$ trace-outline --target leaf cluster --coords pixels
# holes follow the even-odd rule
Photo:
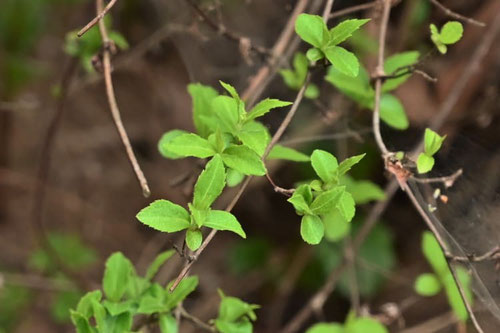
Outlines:
[[[339,164],[334,156],[328,152],[321,150],[314,150],[311,156],[311,164],[319,179],[316,179],[307,184],[300,185],[288,200],[294,207],[297,213],[302,216],[301,227],[301,235],[304,241],[310,244],[319,244],[323,237],[325,232],[324,217],[333,212],[337,212],[347,221],[351,221],[355,213],[355,203],[351,194],[346,190],[346,186],[340,184],[340,179],[356,164],[364,157],[364,154],[351,157],[343,161]]]
[[[369,19],[355,19],[345,20],[329,30],[326,24],[319,15],[302,14],[297,17],[295,24],[295,31],[304,41],[313,46],[307,51],[306,56],[310,61],[317,61],[326,58],[332,65],[335,69],[344,74],[355,78],[358,74],[359,68],[359,62],[356,56],[342,47],[337,45],[347,40],[357,30],[369,21]]]
[[[293,63],[293,69],[283,69],[279,71],[280,74],[286,86],[295,91],[299,91],[305,82],[308,70],[309,61],[304,53],[298,52],[294,54]],[[320,93],[318,87],[313,83],[309,83],[305,91],[304,96],[307,98],[314,99],[318,98]]]
[[[430,297],[438,294],[444,288],[449,303],[455,314],[461,321],[466,321],[468,317],[468,313],[461,297],[460,293],[451,273],[444,255],[437,241],[430,231],[425,231],[422,236],[422,251],[424,255],[434,272],[432,273],[425,273],[418,276],[415,282],[415,290],[419,295]],[[466,269],[462,267],[455,268],[459,282],[465,290],[465,294],[468,301],[472,303],[471,278]]]
[[[171,311],[190,294],[198,286],[198,278],[194,276],[186,277],[173,292],[168,291],[172,281],[167,287],[163,287],[152,280],[163,264],[175,253],[172,249],[158,255],[147,269],[145,276],[138,276],[133,265],[121,252],[116,252],[109,257],[106,263],[102,284],[103,291],[99,290],[90,291],[82,297],[74,310],[70,310],[72,322],[76,327],[78,333],[115,333],[131,332],[134,317],[138,315],[148,315],[157,317],[159,324],[162,333],[177,332],[177,323]]]
[[[441,136],[435,132],[428,128],[426,128],[424,136],[424,152],[420,153],[417,160],[417,169],[420,174],[426,173],[432,170],[435,160],[433,156],[438,152],[442,145],[447,135]]]
[[[219,294],[221,298],[221,304],[220,302],[218,317],[214,320],[215,326],[220,333],[249,333],[253,332],[253,328],[252,321],[256,321],[257,317],[254,310],[255,310],[261,307],[259,305],[249,304],[237,298],[233,297],[227,296],[219,289]]]
[[[385,123],[393,128],[400,130],[406,130],[409,126],[409,122],[402,104],[397,97],[389,93],[397,88],[407,80],[411,74],[409,70],[418,60],[419,56],[419,52],[415,51],[409,51],[393,55],[387,58],[384,63],[384,72],[388,76],[382,86],[382,93],[380,103],[380,117]],[[370,83],[370,78],[366,69],[361,66],[359,70],[359,74],[355,77],[348,76],[332,67],[325,78],[329,82],[342,92],[345,95],[353,100],[362,107],[373,110],[374,106],[375,91]]]
[[[368,332],[373,333],[387,333],[389,332],[386,327],[376,320],[372,318],[368,317],[356,317],[354,313],[352,312],[348,314],[345,324],[335,323],[318,323],[309,328],[305,333],[364,333]]]

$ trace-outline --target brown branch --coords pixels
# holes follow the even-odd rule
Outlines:
[[[181,316],[186,319],[190,321],[192,323],[198,328],[205,331],[210,332],[217,332],[215,328],[214,327],[209,325],[198,318],[190,314],[186,311],[182,305],[181,304],[178,308]]]
[[[134,153],[128,136],[123,124],[115,95],[111,73],[111,53],[114,46],[108,35],[107,29],[103,20],[98,20],[101,37],[103,41],[103,68],[107,98],[113,120],[130,162],[141,187],[144,196],[148,197],[151,193],[146,179]],[[97,17],[103,12],[102,10],[103,0],[96,0],[96,8],[98,14]]]
[[[89,30],[95,25],[103,19],[104,17],[115,4],[118,0],[111,0],[108,4],[102,11],[98,11],[96,17],[89,22],[85,27],[80,30],[77,34],[78,37],[81,37]]]
[[[364,128],[359,130],[349,130],[342,133],[336,133],[321,135],[310,136],[304,137],[299,137],[281,141],[280,142],[281,145],[290,146],[298,145],[299,144],[318,141],[333,140],[349,138],[355,138],[359,140],[362,134],[371,133],[373,128]]]
[[[366,10],[374,7],[380,4],[380,0],[376,0],[371,2],[358,5],[349,7],[342,10],[336,11],[335,13],[331,13],[328,17],[328,19],[331,19],[347,15],[360,11]]]
[[[448,188],[452,186],[459,177],[463,174],[463,171],[464,170],[460,169],[448,176],[439,177],[427,178],[421,178],[411,177],[412,180],[419,183],[443,183],[446,188]]]
[[[221,35],[227,39],[231,41],[235,41],[241,45],[244,41],[248,41],[248,38],[239,35],[233,32],[228,30],[221,22],[218,24],[211,19],[193,0],[184,0],[203,20],[208,26]],[[261,46],[257,46],[251,43],[249,45],[251,49],[263,56],[268,56],[271,52],[265,48]]]
[[[482,27],[485,27],[486,25],[484,22],[478,21],[472,18],[467,17],[457,13],[451,10],[436,0],[430,0],[430,2],[438,8],[442,10],[445,14],[451,17],[467,22],[467,23]]]

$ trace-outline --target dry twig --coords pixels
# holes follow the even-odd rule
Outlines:
[[[457,13],[446,7],[436,0],[430,0],[430,2],[438,8],[442,10],[445,14],[453,18],[467,22],[467,23],[482,27],[485,27],[486,25],[484,22],[478,21],[472,18],[467,17]]]

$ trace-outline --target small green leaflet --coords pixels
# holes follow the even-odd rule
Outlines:
[[[369,19],[350,19],[342,22],[330,30],[330,36],[329,45],[337,45],[343,42],[353,35],[351,34],[356,31],[365,24],[371,20]]]
[[[332,64],[336,69],[345,74],[352,77],[357,77],[359,70],[359,63],[357,57],[352,53],[341,47],[335,46],[329,46],[323,50],[326,57]]]
[[[339,186],[329,190],[321,193],[315,198],[310,206],[312,213],[318,215],[325,214],[336,208],[337,205],[342,196],[345,191],[345,186]]]
[[[195,251],[199,248],[202,242],[203,238],[201,231],[197,229],[193,230],[189,228],[186,232],[186,238],[185,236],[186,244],[190,250]]]
[[[302,219],[300,228],[300,232],[303,239],[306,243],[314,245],[320,243],[324,235],[324,225],[322,221],[318,216],[314,215],[305,215]]]
[[[387,75],[391,76],[395,76],[409,71],[409,67],[413,65],[417,62],[420,55],[418,51],[408,51],[406,52],[398,53],[391,56],[386,59],[384,63],[384,70]],[[391,91],[395,89],[405,82],[411,75],[411,73],[394,78],[389,78],[383,83],[382,88],[382,92],[387,92]]]
[[[166,150],[179,156],[185,157],[189,156],[201,158],[206,158],[212,156],[216,153],[214,149],[209,142],[205,139],[193,133],[187,134],[182,134],[176,137],[165,145]]]
[[[417,160],[417,169],[419,174],[423,174],[428,172],[431,171],[434,165],[435,161],[434,157],[430,156],[425,153],[420,153]]]
[[[307,14],[300,14],[297,18],[295,25],[295,30],[298,35],[305,41],[310,44],[318,48],[322,47],[328,42],[329,38],[329,33],[325,24],[320,16]]]
[[[236,217],[230,213],[225,211],[215,210],[211,210],[208,215],[206,220],[204,226],[212,228],[218,230],[227,231],[231,231],[235,233],[243,238],[246,238],[246,235]]]
[[[266,159],[271,160],[278,159],[291,161],[298,162],[310,162],[310,157],[294,149],[277,144],[273,146],[273,147]]]
[[[162,252],[156,256],[152,263],[149,266],[146,273],[145,277],[147,280],[151,280],[156,274],[162,265],[174,254],[175,254],[175,250],[169,250]]]
[[[189,217],[189,213],[182,207],[167,200],[156,200],[139,212],[136,217],[141,222],[159,231],[166,232],[176,232],[187,228],[190,226]]]
[[[345,333],[344,329],[341,324],[333,323],[318,323],[307,329],[306,333]]]
[[[431,273],[426,273],[419,275],[415,283],[414,288],[416,292],[420,295],[428,297],[433,296],[439,293],[442,289],[441,283],[436,275]]]
[[[407,117],[403,106],[397,97],[391,94],[383,94],[381,98],[380,105],[380,118],[387,124],[395,129],[404,130],[409,127],[409,121]]]
[[[189,134],[188,132],[181,130],[174,129],[163,134],[161,138],[158,143],[158,149],[162,156],[166,158],[173,159],[178,159],[183,157],[168,150],[168,144],[176,138],[184,134]]]
[[[355,214],[355,204],[354,200],[352,196],[349,192],[343,191],[336,205],[336,207],[344,219],[349,222],[352,220]]]
[[[283,101],[276,99],[272,99],[268,98],[266,99],[261,101],[250,110],[247,115],[247,121],[252,120],[253,120],[264,115],[270,111],[272,109],[287,106],[293,103],[289,102]]]
[[[193,202],[193,206],[201,210],[209,208],[215,200],[215,199],[219,197],[225,186],[226,175],[224,165],[220,156],[216,154],[207,164],[204,170],[199,176],[194,188]]]
[[[457,21],[449,21],[442,27],[440,33],[437,27],[433,24],[430,25],[431,39],[435,45],[438,49],[440,53],[445,54],[447,51],[447,45],[454,44],[460,40],[463,34],[463,27],[461,23]]]
[[[331,154],[323,150],[315,149],[311,156],[311,163],[313,168],[316,173],[323,181],[323,182],[327,183],[334,180],[334,171],[337,169],[338,165],[337,159]]]
[[[442,145],[446,137],[447,136],[441,136],[435,132],[428,128],[426,128],[424,136],[424,150],[427,155],[432,156],[438,152]]]
[[[222,155],[222,159],[225,165],[246,175],[256,175],[261,176],[266,173],[266,169],[260,157],[254,151],[247,147],[243,145],[232,145],[224,150]]]
[[[114,302],[120,301],[126,290],[129,277],[132,271],[132,265],[130,261],[120,252],[116,252],[108,258],[106,262],[106,266],[102,283],[104,292],[107,298],[108,299]]]
[[[198,134],[204,138],[207,138],[211,131],[210,125],[206,123],[206,119],[212,117],[213,113],[211,106],[212,100],[219,95],[216,90],[211,87],[200,84],[188,84],[188,91],[191,96],[193,105],[193,118],[194,124]]]
[[[366,154],[360,154],[362,155],[358,155],[350,157],[341,162],[336,171],[339,177],[342,176],[348,172],[353,166],[357,164],[363,159]]]

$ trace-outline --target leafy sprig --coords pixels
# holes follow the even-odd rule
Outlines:
[[[438,152],[441,147],[444,140],[445,140],[446,136],[441,136],[435,132],[428,128],[426,128],[424,136],[424,152],[420,153],[417,160],[417,169],[420,174],[426,173],[432,170],[435,160],[433,156]]]
[[[455,44],[462,38],[463,32],[463,27],[461,23],[457,21],[450,21],[445,24],[439,31],[436,25],[430,24],[431,39],[435,46],[436,46],[440,53],[445,54],[447,51],[447,45]]]

